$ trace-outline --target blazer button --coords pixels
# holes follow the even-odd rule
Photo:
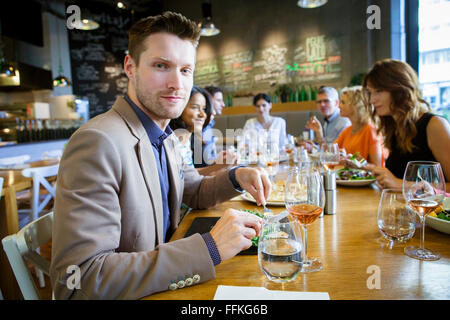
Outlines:
[[[186,286],[191,286],[193,283],[193,279],[189,277],[185,279],[185,282]]]
[[[173,291],[177,289],[178,289],[178,286],[177,285],[173,280],[169,286],[169,289]]]
[[[200,275],[197,274],[193,276],[193,281],[194,283],[198,283],[200,280]]]

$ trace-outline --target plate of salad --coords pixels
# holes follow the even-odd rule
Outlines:
[[[438,231],[448,234],[450,234],[450,198],[448,197],[444,199],[444,200],[442,205],[437,209],[431,213],[427,216],[425,221],[426,225]]]
[[[359,169],[353,169],[346,167],[337,171],[336,184],[344,186],[351,186],[355,187],[360,186],[366,186],[371,184],[376,181],[375,177],[369,172],[365,170]]]

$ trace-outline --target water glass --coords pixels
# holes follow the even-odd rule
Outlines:
[[[297,221],[288,215],[288,216],[280,220],[275,217],[266,221],[260,236],[258,246],[258,260],[260,268],[269,280],[280,283],[292,281],[297,277],[301,270],[302,266],[302,252],[303,248],[300,227]]]
[[[416,219],[415,214],[407,205],[402,193],[402,189],[383,189],[378,208],[378,213],[377,220],[379,231],[384,238],[389,241],[389,248],[393,247],[395,242],[405,242],[412,238],[415,232],[415,223]]]

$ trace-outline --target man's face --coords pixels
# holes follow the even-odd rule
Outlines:
[[[330,99],[325,93],[321,93],[317,95],[317,98],[316,102],[318,109],[325,118],[329,117],[336,111],[339,106],[339,101]]]
[[[138,67],[130,56],[125,57],[125,70],[130,80],[128,91],[131,99],[158,124],[162,124],[166,123],[170,120],[180,116],[188,101],[193,84],[193,76],[195,64],[195,49],[192,43],[187,40],[183,40],[172,34],[162,32],[150,35],[145,41],[146,48],[140,56]]]
[[[214,103],[214,108],[216,112],[216,113],[220,115],[222,112],[222,110],[225,105],[223,98],[223,96],[222,92],[216,92],[213,97]]]

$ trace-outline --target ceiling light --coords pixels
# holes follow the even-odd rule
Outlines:
[[[199,23],[199,27],[201,28],[201,36],[212,36],[216,35],[220,33],[220,31],[215,25],[212,21],[212,13],[211,4],[209,0],[208,1],[204,1],[202,4],[202,9],[203,19],[201,23]]]
[[[321,6],[327,3],[327,0],[299,0],[297,3],[298,6],[304,8],[316,8]]]
[[[59,67],[58,71],[59,75],[55,78],[53,80],[53,86],[56,87],[66,87],[71,85],[70,80],[66,77],[63,75],[63,71],[61,57],[60,39],[59,26],[59,19],[55,22],[57,23],[56,27],[58,44]]]

